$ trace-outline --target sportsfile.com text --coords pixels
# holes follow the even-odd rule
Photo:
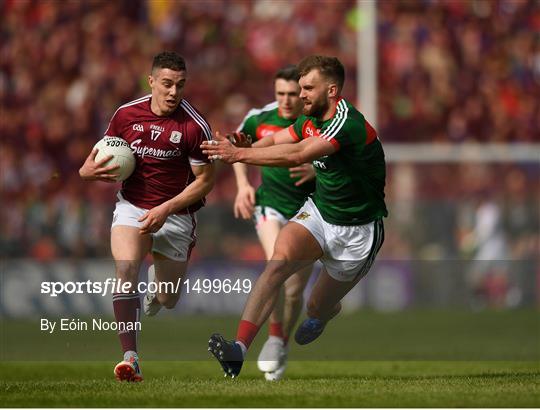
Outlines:
[[[63,294],[99,294],[103,296],[116,293],[136,293],[145,294],[147,291],[153,293],[178,293],[183,285],[187,293],[201,293],[205,294],[214,293],[249,293],[252,287],[251,280],[247,279],[233,281],[230,279],[197,279],[193,280],[180,278],[175,282],[162,281],[158,283],[154,282],[138,282],[136,291],[131,289],[131,283],[120,279],[115,279],[109,278],[104,281],[69,281],[65,282],[51,281],[43,281],[41,284],[41,293],[54,297]]]

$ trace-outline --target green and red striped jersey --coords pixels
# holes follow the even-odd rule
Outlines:
[[[341,98],[332,117],[325,121],[320,121],[315,118],[302,115],[289,128],[291,135],[298,140],[310,137],[317,137],[330,141],[338,150],[330,155],[324,156],[313,161],[316,172],[316,187],[314,195],[314,201],[324,219],[329,223],[337,225],[361,225],[388,215],[384,199],[384,192],[386,173],[384,152],[376,132],[363,116],[352,104]]]

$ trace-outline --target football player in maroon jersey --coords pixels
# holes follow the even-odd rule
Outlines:
[[[111,231],[111,248],[116,267],[116,278],[131,284],[128,293],[114,293],[113,298],[114,311],[117,322],[133,323],[138,321],[141,304],[138,291],[138,274],[141,264],[147,253],[152,252],[154,264],[149,270],[148,282],[155,281],[158,286],[163,282],[179,283],[185,273],[189,257],[196,240],[196,211],[204,205],[206,196],[214,185],[214,166],[200,148],[202,141],[212,140],[211,128],[204,118],[183,96],[187,73],[184,58],[173,52],[162,52],[154,57],[151,71],[148,80],[151,90],[150,94],[120,106],[113,115],[104,136],[123,137],[130,145],[136,158],[136,167],[131,176],[123,182],[114,213]],[[125,358],[115,367],[115,375],[119,380],[136,381],[142,380],[136,347],[137,331],[118,332]],[[79,172],[83,180],[113,182],[115,167],[105,166],[109,158],[95,162],[96,150],[92,150]],[[144,310],[147,315],[155,315],[163,306],[169,309],[175,307],[181,292],[160,291],[153,293],[147,292],[144,301]]]

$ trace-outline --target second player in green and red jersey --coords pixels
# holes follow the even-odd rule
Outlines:
[[[262,182],[256,192],[256,205],[275,209],[288,219],[294,216],[298,210],[304,203],[306,199],[315,189],[315,183],[312,179],[296,187],[295,182],[299,179],[291,177],[289,169],[285,167],[261,167],[261,178]],[[241,132],[252,137],[253,139],[260,140],[294,124],[297,118],[286,118],[280,115],[278,104],[276,101],[265,106],[261,109],[256,109],[250,110],[243,121],[238,128],[236,132]]]

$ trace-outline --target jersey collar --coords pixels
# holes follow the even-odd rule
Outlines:
[[[312,121],[312,122],[316,127],[317,128],[321,128],[323,125],[325,123],[332,120],[335,116],[336,115],[337,107],[341,100],[343,100],[343,97],[339,97],[336,102],[336,104],[334,107],[332,114],[330,118],[324,121],[320,120],[319,119],[314,117],[310,117]]]

